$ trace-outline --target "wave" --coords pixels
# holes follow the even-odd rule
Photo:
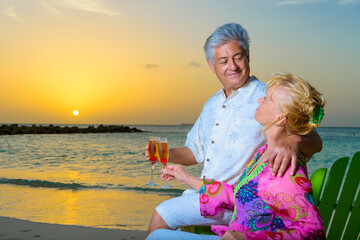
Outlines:
[[[89,189],[104,189],[113,190],[132,191],[144,193],[155,194],[175,196],[180,196],[184,190],[180,189],[173,188],[169,189],[163,189],[131,186],[106,184],[108,186],[103,186],[97,185],[89,186],[77,183],[70,183],[54,182],[43,180],[16,179],[0,178],[0,184],[6,184],[26,186],[33,187],[47,188],[66,189],[76,190]]]
[[[0,178],[0,184],[9,184],[26,186],[35,187],[53,188],[62,189],[71,189],[75,190],[84,188],[88,188],[88,187],[81,184],[75,183],[67,183],[55,182],[40,180],[34,180],[20,179],[16,179]]]
[[[136,191],[144,193],[153,193],[162,195],[179,196],[185,191],[183,189],[171,188],[164,189],[156,188],[137,187],[118,186],[117,189],[132,191]]]

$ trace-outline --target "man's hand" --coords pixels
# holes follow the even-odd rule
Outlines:
[[[244,234],[245,233],[234,231],[235,230],[230,230],[226,232],[220,240],[246,240],[246,238]]]
[[[296,135],[290,135],[277,140],[276,143],[269,144],[267,151],[264,156],[263,161],[268,163],[274,177],[278,172],[278,176],[282,176],[285,172],[288,167],[289,163],[291,163],[291,175],[295,174],[297,167],[297,158],[300,152],[300,143],[301,137]]]
[[[146,148],[145,155],[146,158],[149,162],[150,159],[148,155],[148,149],[149,145],[148,147],[149,144],[146,144]]]
[[[316,153],[321,151],[322,147],[322,141],[320,137],[317,132],[313,130],[311,133],[302,136],[296,135],[285,136],[275,140],[271,144],[269,143],[267,152],[265,153],[263,158],[263,162],[268,162],[274,176],[275,176],[278,171],[279,176],[282,176],[285,172],[290,162],[291,162],[291,175],[295,174],[297,167],[297,158],[300,152],[305,156],[305,162],[309,161],[312,156]]]

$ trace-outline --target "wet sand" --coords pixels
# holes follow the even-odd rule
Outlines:
[[[0,217],[0,240],[33,240],[37,239],[42,240],[113,240],[144,240],[146,233],[145,231],[120,230],[114,229],[92,228],[79,226],[73,226],[43,223],[39,223],[11,218],[5,217]]]

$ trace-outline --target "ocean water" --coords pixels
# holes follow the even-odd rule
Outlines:
[[[46,135],[24,135],[0,136],[0,216],[4,216],[40,222],[107,228],[146,230],[152,214],[155,207],[161,202],[181,194],[186,187],[175,181],[171,183],[175,187],[168,189],[159,189],[163,183],[159,176],[160,164],[156,164],[154,179],[160,186],[154,187],[149,187],[144,184],[150,180],[150,164],[144,157],[145,146],[149,136],[168,137],[169,148],[180,147],[184,145],[187,133],[192,126],[163,126],[137,125],[132,127],[136,127],[146,132],[138,133],[82,134]],[[317,129],[323,140],[323,151],[314,156],[308,165],[309,174],[322,167],[329,168],[336,159],[345,156],[351,157],[355,152],[360,151],[360,128],[329,128],[325,127]],[[189,172],[200,177],[201,166],[185,167]]]

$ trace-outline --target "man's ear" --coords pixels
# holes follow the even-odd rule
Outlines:
[[[211,69],[214,74],[215,72],[214,66],[209,59],[207,59],[207,62]]]

